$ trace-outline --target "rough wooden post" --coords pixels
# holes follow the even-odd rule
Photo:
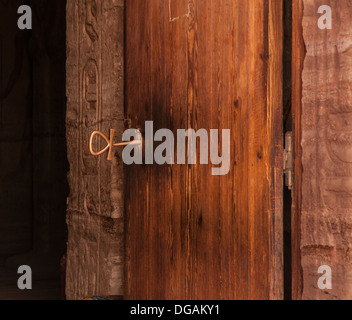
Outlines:
[[[123,128],[123,52],[124,0],[67,0],[67,141],[70,170],[69,174],[70,194],[68,201],[67,221],[69,234],[68,245],[67,286],[66,291],[68,299],[80,299],[88,295],[100,295],[123,294],[123,171],[120,151],[116,151],[112,162],[105,161],[101,158],[91,156],[89,152],[89,135],[96,130],[108,133],[111,128],[116,129],[117,135],[122,134]]]

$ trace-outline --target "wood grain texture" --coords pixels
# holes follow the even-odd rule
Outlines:
[[[301,253],[300,247],[301,231],[301,203],[302,191],[301,187],[302,181],[302,153],[301,138],[302,130],[301,125],[302,101],[302,73],[305,54],[305,45],[303,39],[303,30],[302,26],[303,12],[303,0],[296,0],[292,2],[292,78],[292,107],[293,129],[293,134],[295,138],[294,155],[295,162],[294,169],[294,189],[292,193],[291,229],[292,235],[292,245],[291,249],[292,257],[292,300],[301,300],[303,287],[302,280]]]
[[[167,127],[176,134],[177,129],[231,129],[231,170],[226,177],[211,176],[211,165],[130,166],[126,168],[126,299],[279,299],[283,297],[282,234],[282,0],[191,0],[187,1],[143,0],[128,0],[126,6],[126,117],[132,118],[132,126],[142,126],[146,120],[154,120],[154,131]]]
[[[303,153],[301,241],[301,249],[303,273],[303,299],[352,299],[352,267],[351,262],[352,230],[352,162],[351,158],[352,116],[352,66],[351,62],[352,34],[352,1],[344,0],[335,1],[331,0],[304,0],[303,33],[307,51],[302,76],[302,145]],[[318,28],[317,21],[320,16],[317,12],[320,5],[328,5],[332,8],[333,20],[332,30],[322,30]],[[319,290],[317,282],[319,278],[318,268],[323,265],[331,266],[333,277],[332,282],[333,290]]]

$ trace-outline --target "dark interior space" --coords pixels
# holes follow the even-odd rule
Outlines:
[[[0,299],[58,299],[62,298],[60,284],[60,261],[66,250],[67,236],[65,218],[68,185],[66,179],[68,168],[65,133],[66,92],[65,73],[66,51],[66,37],[65,12],[66,0],[35,0],[31,1],[1,0],[0,5],[0,239]],[[36,284],[32,290],[17,290],[18,268],[22,265],[27,265],[31,267]],[[23,4],[31,5],[33,17],[33,30],[20,30],[16,24],[20,16],[16,11]]]
[[[284,23],[284,39],[283,72],[283,100],[284,114],[283,118],[284,122],[283,126],[284,130],[284,135],[288,132],[292,132],[292,105],[291,101],[292,81],[292,74],[291,70],[292,66],[292,0],[285,0],[284,3],[283,19]],[[292,196],[292,191],[285,185],[284,192],[284,285],[285,289],[284,292],[285,300],[292,300],[292,277],[291,258],[292,254],[291,245],[291,218]]]

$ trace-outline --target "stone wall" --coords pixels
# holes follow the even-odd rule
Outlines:
[[[303,158],[302,195],[301,248],[303,276],[303,299],[352,299],[352,293],[352,157],[352,132],[351,128],[352,120],[352,69],[351,65],[352,49],[352,3],[348,0],[304,0],[303,34],[307,53],[305,59],[302,77],[303,81],[302,102],[302,140]],[[319,29],[317,23],[320,16],[317,12],[321,5],[328,5],[332,8],[333,29]],[[318,274],[319,266],[330,266],[332,273],[332,290],[322,290],[318,286],[318,279],[324,274]]]
[[[114,295],[123,293],[123,171],[121,156],[121,150],[117,150],[111,162],[106,160],[106,156],[94,157],[89,153],[89,139],[92,132],[98,130],[108,135],[110,128],[116,129],[117,137],[121,137],[124,127],[123,63],[124,21],[124,0],[67,0],[67,135],[68,159],[71,167],[68,176],[70,188],[67,212],[68,236],[67,286],[66,291],[68,299],[81,299],[88,295]],[[97,142],[95,147],[103,146],[103,142]]]

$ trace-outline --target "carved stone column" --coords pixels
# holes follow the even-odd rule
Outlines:
[[[68,201],[67,221],[69,231],[67,273],[67,286],[66,291],[68,299],[80,299],[88,295],[114,295],[123,294],[123,168],[120,151],[116,151],[112,161],[108,162],[103,156],[97,158],[90,155],[89,148],[89,137],[93,131],[98,130],[107,134],[111,128],[116,129],[118,137],[123,131],[123,80],[124,0],[67,0],[67,141],[70,170],[69,174],[70,194]]]
[[[352,132],[352,2],[348,0],[331,1],[315,0],[304,0],[303,34],[307,53],[305,58],[302,78],[303,82],[302,101],[302,147],[303,151],[302,202],[302,218],[301,225],[302,235],[301,246],[303,277],[303,299],[352,299]],[[317,24],[319,17],[318,8],[323,5],[330,5],[333,15],[333,28],[321,30]],[[330,266],[332,273],[332,290],[321,290],[318,286],[318,278],[324,275],[318,273],[319,266]]]

